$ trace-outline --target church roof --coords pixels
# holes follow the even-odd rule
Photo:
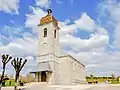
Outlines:
[[[57,26],[58,29],[61,29],[58,27],[58,23],[57,20],[53,17],[51,13],[53,12],[51,11],[53,10],[49,9],[47,10],[48,14],[40,19],[40,24],[37,25],[39,26],[50,23],[51,22],[53,22],[54,25]]]
[[[60,49],[60,57],[69,56],[76,61],[81,64],[81,65],[85,67],[85,65],[83,64],[74,57],[66,52],[64,50]]]
[[[58,26],[58,22],[57,21],[51,14],[47,14],[46,16],[41,18],[40,21],[40,25],[46,24],[52,22],[56,25]]]
[[[49,72],[53,71],[51,70],[49,62],[41,62],[37,64],[38,65],[34,67],[31,71],[31,73],[39,72],[46,71],[51,71]]]

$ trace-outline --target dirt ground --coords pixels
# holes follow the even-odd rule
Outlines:
[[[20,90],[120,90],[120,84],[116,85],[118,84],[102,84],[90,85],[86,84],[76,85],[48,85],[37,83],[33,83],[28,85],[27,85],[23,87],[17,87],[22,89]],[[2,87],[2,90],[14,90],[14,87]]]

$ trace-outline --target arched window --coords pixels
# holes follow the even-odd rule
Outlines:
[[[56,38],[56,30],[54,30],[54,38]]]
[[[47,28],[45,28],[44,31],[44,37],[47,37]]]

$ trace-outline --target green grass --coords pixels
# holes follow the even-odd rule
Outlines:
[[[5,82],[5,87],[10,86],[14,86],[15,85],[15,81],[14,80],[7,80]],[[19,82],[18,85],[19,86],[20,86]],[[10,82],[10,81],[11,81],[11,85]]]
[[[116,80],[112,81],[111,80],[111,84],[120,84],[120,82]]]
[[[105,79],[86,79],[86,82],[93,82],[97,81],[98,83],[103,82],[105,82]],[[113,79],[106,79],[109,83],[114,84],[120,84],[120,81],[116,79],[112,80]]]
[[[5,86],[10,86],[14,86],[15,85],[15,81],[14,80],[9,80],[5,81]],[[10,81],[11,81],[11,85],[10,85]]]

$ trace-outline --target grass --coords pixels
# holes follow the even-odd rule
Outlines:
[[[14,86],[15,85],[15,81],[14,80],[7,80],[6,82],[5,80],[5,86]],[[10,81],[11,81],[11,85],[10,82]]]
[[[86,79],[87,82],[93,82],[97,81],[99,84],[101,82],[105,82],[105,79]],[[106,79],[109,83],[114,84],[120,84],[120,81],[116,79],[112,80],[113,79],[109,80],[111,79],[108,80]]]
[[[120,84],[120,82],[116,80],[112,81],[111,80],[111,84]]]
[[[10,86],[14,86],[15,85],[15,81],[14,80],[7,80],[5,82],[5,87]],[[11,85],[10,82],[10,81],[11,81]],[[19,87],[19,84],[18,85]]]

